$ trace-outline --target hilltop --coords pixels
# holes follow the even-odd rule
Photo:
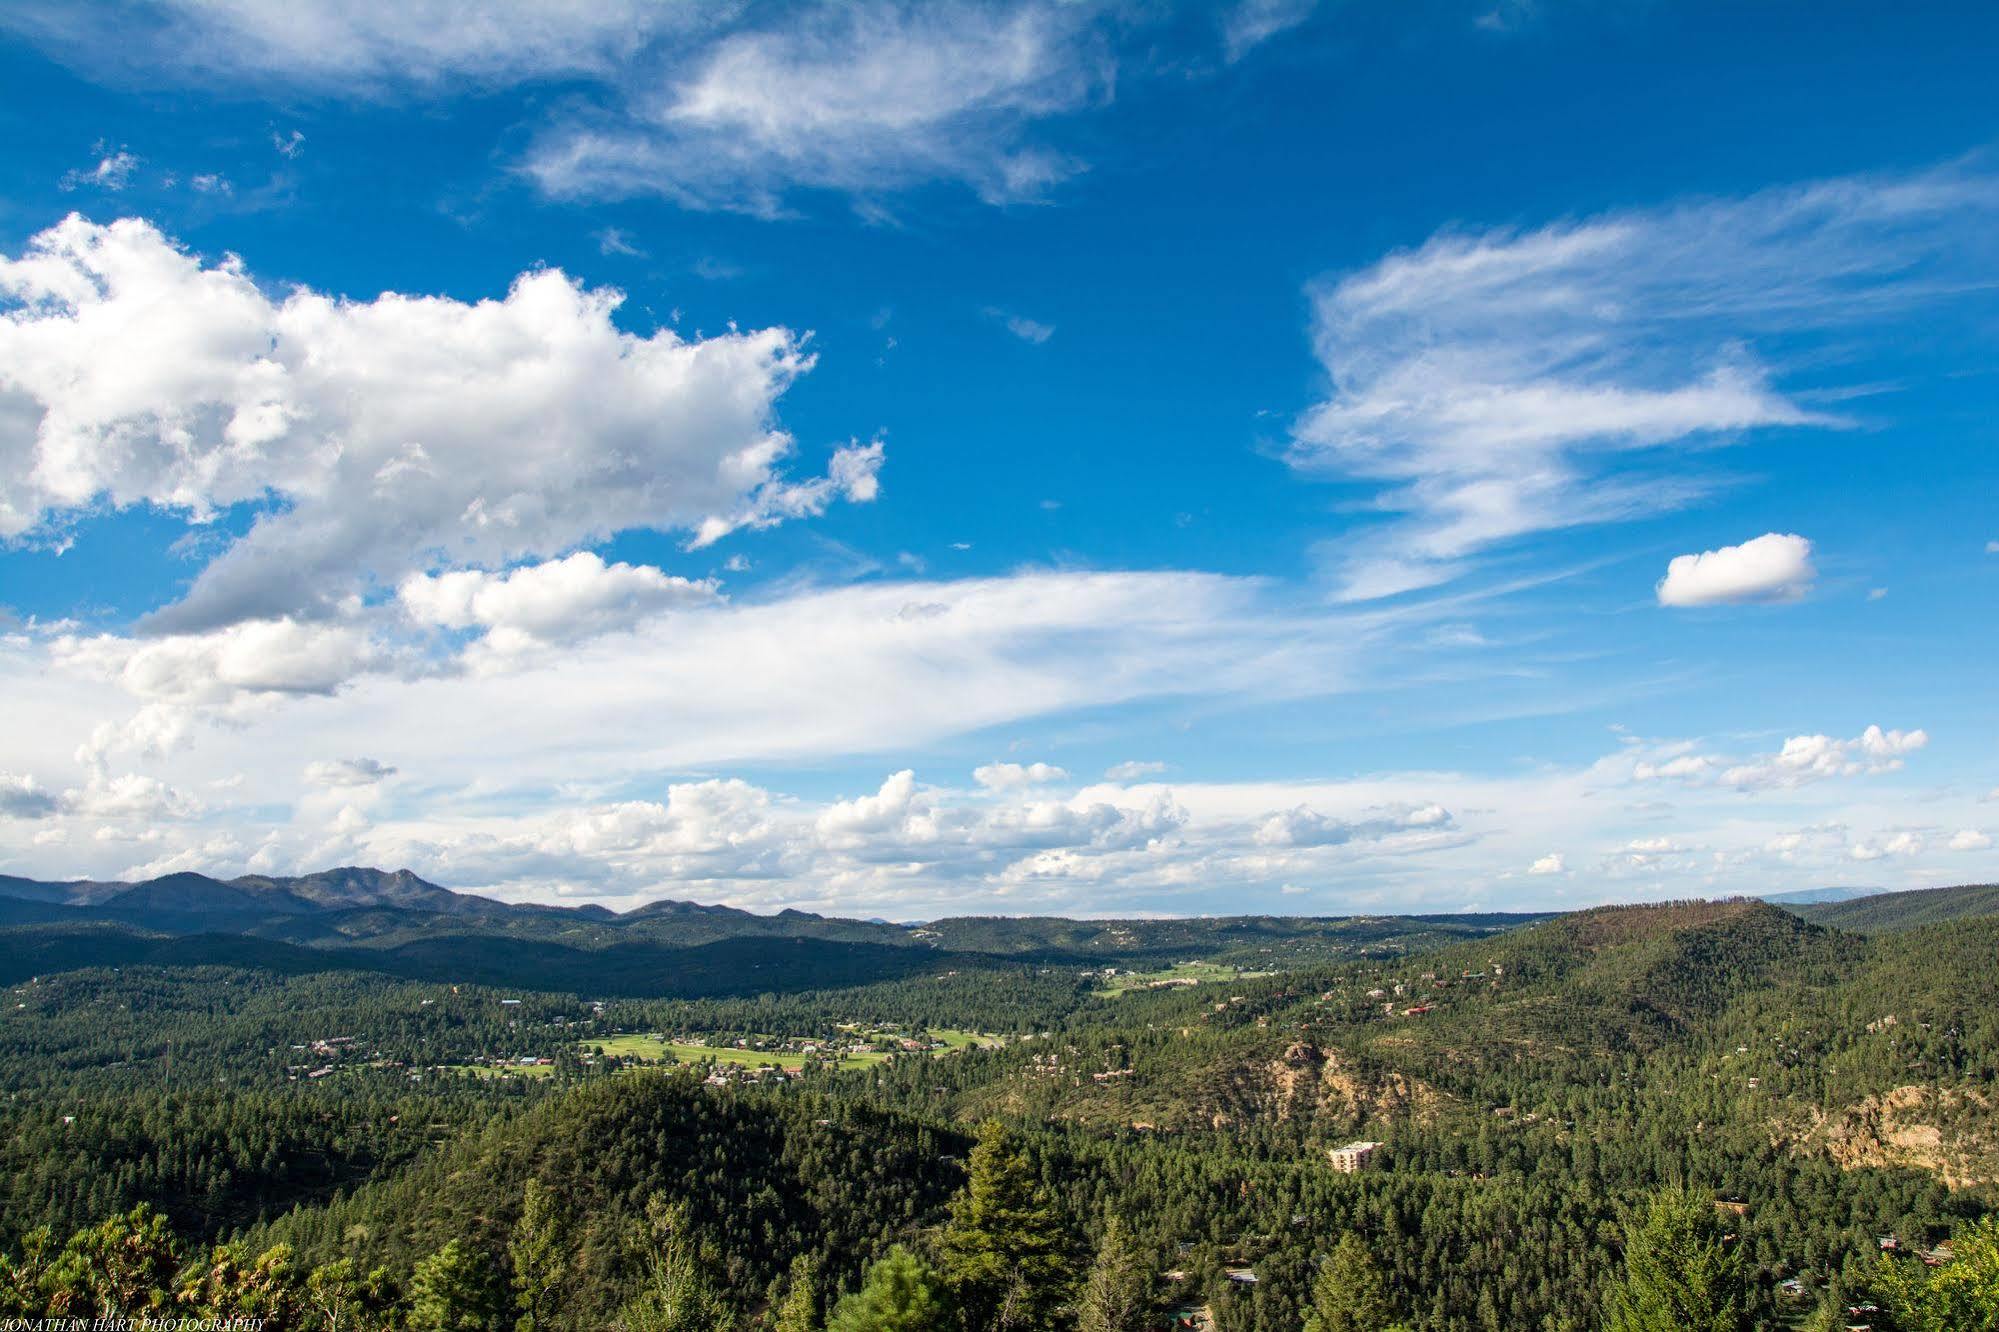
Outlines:
[[[1999,885],[1979,884],[1875,894],[1834,902],[1814,903],[1793,908],[1803,917],[1814,922],[1862,932],[1883,932],[1901,930],[1951,920],[1999,915]]]

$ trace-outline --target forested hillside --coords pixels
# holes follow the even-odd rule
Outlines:
[[[1845,901],[1814,904],[1798,908],[1801,915],[1816,922],[1862,932],[1883,932],[1951,920],[1999,915],[1999,885],[1983,884],[1872,895]]]
[[[1999,1179],[1999,918],[1970,917],[1882,933],[1852,933],[1761,902],[1733,901],[1599,909],[1551,919],[1157,922],[955,921],[914,930],[808,919],[816,935],[700,935],[695,944],[553,944],[592,961],[545,974],[549,941],[500,929],[308,947],[215,930],[189,936],[95,920],[9,930],[7,1005],[0,1013],[0,1227],[6,1314],[149,1307],[191,1313],[252,1310],[299,1329],[714,1328],[1194,1329],[1622,1332],[1695,1269],[1726,1327],[1977,1327]],[[676,957],[636,984],[620,959],[642,946]],[[728,920],[675,906],[658,919]],[[1365,1143],[1347,1173],[1329,1153]]]

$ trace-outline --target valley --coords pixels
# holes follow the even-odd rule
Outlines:
[[[521,1278],[508,1243],[531,1183],[562,1199],[567,1239],[557,1321],[580,1327],[617,1315],[630,1255],[623,1228],[644,1223],[648,1198],[678,1208],[733,1322],[768,1324],[800,1281],[827,1308],[897,1245],[947,1265],[974,1141],[1031,1164],[1061,1243],[1060,1279],[1077,1299],[1111,1217],[1145,1271],[1144,1308],[1193,1310],[1220,1329],[1294,1328],[1314,1308],[1314,1271],[1352,1236],[1407,1326],[1446,1332],[1508,1328],[1595,1329],[1647,1200],[1680,1190],[1725,1219],[1756,1324],[1789,1328],[1888,1297],[1898,1258],[1966,1238],[1999,1201],[1999,1139],[1990,1128],[1999,1066],[1999,929],[1988,889],[1832,903],[1689,902],[1523,917],[1142,922],[940,921],[918,928],[674,906],[627,920],[452,899],[412,878],[346,870],[305,883],[190,884],[29,888],[9,900],[79,914],[9,925],[0,1064],[6,1135],[0,1247],[18,1255],[147,1207],[170,1227],[178,1258],[286,1247],[301,1272],[345,1260],[405,1281],[454,1243],[496,1291]],[[709,968],[715,949],[792,949],[819,970],[758,988]],[[534,969],[550,950],[617,955],[636,941],[648,965],[605,970],[600,988],[550,985]],[[1330,1149],[1379,1142],[1352,1174],[1331,1168]],[[1869,930],[1818,922],[1834,911]]]

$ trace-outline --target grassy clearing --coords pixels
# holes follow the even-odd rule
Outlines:
[[[522,1065],[494,1066],[474,1064],[444,1065],[441,1071],[452,1072],[468,1072],[477,1077],[489,1079],[502,1079],[515,1077],[542,1078],[552,1076],[554,1071],[552,1065]]]
[[[1269,972],[1245,972],[1233,967],[1215,963],[1195,961],[1179,963],[1169,968],[1151,971],[1116,975],[1092,992],[1095,998],[1114,998],[1132,991],[1178,985],[1194,985],[1253,978],[1274,974]]]
[[[810,1057],[798,1052],[751,1050],[668,1041],[656,1035],[621,1034],[584,1041],[578,1045],[585,1054],[602,1047],[606,1056],[648,1062],[696,1063],[709,1061],[745,1067],[772,1065],[786,1069],[803,1068]],[[880,1062],[888,1056],[877,1051],[842,1056],[839,1064],[841,1068],[857,1067]]]
[[[934,1039],[944,1041],[949,1050],[935,1052],[941,1054],[977,1047],[997,1047],[1006,1043],[1002,1037],[972,1031],[953,1029],[930,1029],[928,1033]]]

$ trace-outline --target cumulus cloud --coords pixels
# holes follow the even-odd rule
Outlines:
[[[1069,775],[1063,768],[1040,762],[1024,765],[1008,762],[983,765],[973,771],[973,778],[978,785],[989,790],[1002,791],[1066,780]]]
[[[1975,829],[1961,829],[1953,834],[1948,843],[1949,850],[1960,852],[1979,851],[1993,847],[1993,838],[1985,832]]]
[[[1134,761],[1120,762],[1107,769],[1104,775],[1107,781],[1126,782],[1135,781],[1167,771],[1169,765],[1159,761]]]
[[[85,637],[63,635],[50,645],[55,660],[63,667],[112,682],[131,695],[149,702],[168,704],[222,704],[247,696],[328,694],[353,677],[386,662],[385,652],[362,627],[347,623],[320,623],[285,618],[242,622],[209,632],[139,639],[107,634]],[[172,714],[155,714],[155,726],[165,726]]]
[[[1792,787],[1828,778],[1877,774],[1901,770],[1906,756],[1925,748],[1929,738],[1924,730],[1884,730],[1871,724],[1859,737],[1845,741],[1823,735],[1791,736],[1777,753],[1727,768],[1719,778],[1723,784],[1741,789]]]
[[[82,785],[57,792],[50,791],[29,775],[0,772],[0,816],[26,820],[38,820],[61,816],[97,820],[154,821],[190,818],[201,811],[202,804],[157,778],[133,772],[115,776],[94,771]]]
[[[129,773],[115,777],[95,773],[82,787],[66,791],[62,799],[63,812],[89,818],[144,822],[189,818],[201,812],[200,802],[152,776]]]
[[[878,443],[837,450],[824,477],[792,482],[781,470],[794,443],[773,421],[775,399],[812,361],[791,332],[780,328],[686,340],[663,328],[643,338],[616,328],[617,291],[586,289],[555,269],[523,274],[502,299],[471,302],[387,294],[359,303],[299,289],[273,301],[234,258],[205,265],[142,220],[96,225],[74,216],[35,237],[21,257],[0,262],[0,537],[24,535],[49,516],[100,504],[163,506],[199,522],[234,504],[262,507],[251,529],[201,571],[184,601],[153,616],[154,631],[202,631],[242,621],[327,616],[341,598],[444,564],[500,567],[636,528],[688,532],[693,543],[822,511],[833,499],[872,500],[883,453]]]
[[[543,646],[574,643],[604,633],[629,629],[652,616],[671,609],[713,603],[718,596],[715,583],[671,576],[656,567],[607,562],[591,552],[578,552],[567,557],[502,573],[467,570],[409,577],[398,587],[398,599],[406,614],[420,623],[455,629],[479,629],[491,649],[506,655]]]
[[[305,767],[303,775],[307,785],[329,788],[363,787],[377,784],[396,774],[397,769],[374,759],[365,757],[314,761]]]
[[[450,681],[476,698],[432,692],[440,682],[374,677],[333,698],[317,698],[207,733],[156,776],[169,791],[201,790],[212,803],[201,811],[158,790],[99,781],[93,817],[66,803],[91,784],[83,778],[23,819],[0,819],[0,849],[15,872],[108,877],[186,867],[214,872],[293,872],[338,863],[407,864],[437,881],[518,899],[631,901],[656,895],[911,918],[969,911],[1117,914],[1140,910],[1227,911],[1278,907],[1285,887],[1309,886],[1318,909],[1374,912],[1474,909],[1511,881],[1514,906],[1779,891],[1871,859],[1895,865],[1910,882],[1942,879],[1948,829],[1978,827],[1974,798],[1870,793],[1861,832],[1835,783],[1807,785],[1781,803],[1745,805],[1715,782],[1676,797],[1670,820],[1632,810],[1624,753],[1579,769],[1539,768],[1499,777],[1416,771],[1325,782],[1181,783],[1138,787],[1030,785],[972,792],[928,785],[900,767],[827,801],[725,776],[664,783],[659,773],[713,765],[743,736],[736,716],[706,736],[708,682],[684,671],[713,654],[717,639],[677,649],[672,635],[627,656],[666,678],[658,691],[626,694],[598,726],[567,703],[544,671]],[[294,755],[335,754],[354,733],[394,733],[406,782],[393,806],[364,807],[370,788],[309,786]],[[725,710],[775,709],[771,733],[791,744],[825,709],[792,710],[792,688],[743,657],[753,673]],[[15,739],[39,778],[47,773],[37,741],[62,679],[47,671],[16,689],[29,728]],[[885,750],[908,747],[912,720],[855,694],[854,735],[874,733]],[[834,654],[798,680],[798,693],[847,687],[848,666]],[[1548,846],[1616,847],[1586,876]],[[491,717],[525,715],[546,708],[537,728],[493,728]],[[613,690],[609,677],[590,676],[568,690],[597,699]],[[807,743],[852,753],[853,735],[825,733]],[[613,636],[581,647],[582,655],[635,646]],[[57,783],[13,781],[0,791],[51,790]],[[770,629],[775,640],[795,639],[795,621]],[[1819,821],[1798,827],[1798,807],[1817,808]],[[696,619],[740,613],[721,607],[690,613]],[[553,730],[565,738],[557,753],[541,738]]]
[[[32,775],[0,772],[0,815],[23,819],[39,819],[56,812],[60,803],[56,794],[42,787]]]
[[[1379,482],[1375,508],[1390,516],[1334,546],[1339,594],[1351,600],[1385,596],[1452,580],[1489,547],[1538,532],[1650,513],[1688,501],[1710,483],[1668,465],[1668,446],[1729,440],[1751,430],[1846,424],[1781,387],[1755,351],[1755,338],[1892,314],[1965,288],[1950,276],[1988,259],[1999,188],[1984,177],[1948,172],[1906,178],[1837,180],[1728,200],[1605,215],[1528,231],[1454,229],[1314,290],[1314,347],[1333,385],[1330,397],[1298,420],[1289,458],[1300,471]]]
[[[1404,832],[1448,829],[1454,825],[1451,814],[1440,805],[1429,804],[1413,808],[1395,807],[1371,812],[1357,821],[1327,816],[1303,805],[1268,815],[1257,826],[1253,840],[1260,846],[1279,847],[1337,846],[1361,839],[1377,839]]]
[[[1690,786],[1717,784],[1743,790],[1793,788],[1822,780],[1900,771],[1907,756],[1925,748],[1929,739],[1925,730],[1885,730],[1872,724],[1860,736],[1844,740],[1820,734],[1790,736],[1776,752],[1739,760],[1718,754],[1700,752],[1685,744],[1647,751],[1631,761],[1630,776],[1637,781],[1677,781]]]
[[[1924,841],[1920,835],[1909,831],[1899,831],[1879,840],[1863,840],[1852,843],[1847,850],[1847,858],[1859,862],[1869,862],[1894,857],[1907,857],[1920,854],[1924,849]]]
[[[1655,589],[1660,605],[1690,607],[1757,602],[1791,601],[1801,599],[1815,578],[1811,542],[1800,535],[1769,533],[1735,546],[1675,557]]]

